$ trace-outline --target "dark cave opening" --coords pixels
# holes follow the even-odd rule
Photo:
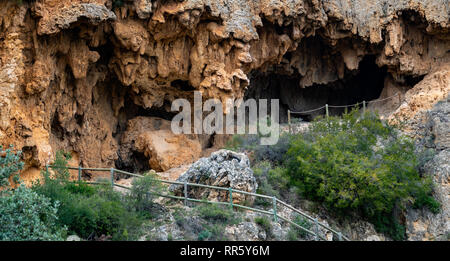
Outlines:
[[[195,89],[194,87],[190,85],[188,81],[179,80],[175,80],[171,82],[171,86],[180,90],[185,91],[194,91]]]
[[[257,71],[252,72],[251,76],[251,83],[245,95],[246,99],[280,99],[280,123],[287,123],[287,110],[298,112],[314,110],[327,104],[331,106],[340,106],[361,103],[361,107],[363,101],[370,101],[379,98],[384,86],[384,82],[388,73],[385,67],[378,67],[375,61],[376,57],[372,55],[368,55],[362,59],[357,70],[351,71],[346,70],[344,78],[327,84],[315,84],[309,87],[301,88],[300,83],[302,76],[298,74],[288,75],[275,72],[262,73]],[[316,111],[298,114],[293,114],[290,116],[306,121],[310,121],[316,117],[325,114],[325,108]],[[339,108],[333,108],[329,107],[329,115],[340,115],[346,111],[345,107]],[[352,109],[349,106],[347,110]]]

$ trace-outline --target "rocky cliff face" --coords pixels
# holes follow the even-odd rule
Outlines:
[[[447,0],[418,0],[400,1],[378,0],[175,0],[50,0],[20,1],[0,1],[0,144],[13,144],[24,152],[28,170],[35,170],[50,161],[56,150],[72,151],[85,167],[133,166],[133,157],[139,156],[162,169],[169,165],[156,160],[154,138],[147,136],[160,129],[131,129],[150,116],[171,120],[170,102],[177,98],[192,99],[193,90],[200,90],[204,96],[221,99],[242,97],[247,93],[260,97],[266,95],[280,98],[284,107],[296,110],[311,109],[322,103],[339,104],[387,96],[399,91],[401,97],[388,113],[400,106],[392,117],[413,117],[419,110],[431,108],[435,102],[447,96],[450,88],[450,33],[450,7]],[[203,150],[214,143],[214,137],[174,137]],[[163,129],[158,135],[167,139]],[[390,104],[382,104],[376,108],[384,108]]]

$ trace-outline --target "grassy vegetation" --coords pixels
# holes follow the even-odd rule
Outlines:
[[[204,203],[196,207],[196,211],[200,217],[206,221],[201,232],[198,235],[198,240],[203,241],[209,240],[210,241],[221,241],[228,240],[225,235],[225,226],[232,224],[236,224],[240,222],[240,218],[229,207],[213,204]]]
[[[422,177],[419,171],[425,160],[422,156],[416,154],[413,141],[404,136],[394,127],[380,120],[377,115],[368,112],[362,115],[356,109],[339,117],[320,118],[314,121],[306,133],[295,135],[284,134],[276,146],[260,146],[258,136],[252,135],[234,137],[228,146],[231,148],[251,151],[255,175],[260,185],[258,192],[283,198],[295,192],[298,196],[320,203],[335,213],[344,216],[350,213],[356,213],[373,223],[378,231],[386,234],[396,240],[405,240],[405,228],[394,213],[401,213],[408,205],[417,208],[426,207],[435,213],[439,211],[440,205],[431,195],[433,185],[430,179]]]
[[[70,181],[70,172],[64,168],[55,168],[53,176],[43,170],[43,180],[35,182],[31,189],[21,185],[15,189],[10,188],[9,180],[16,175],[23,165],[20,161],[20,152],[15,152],[10,148],[4,151],[0,147],[0,184],[3,188],[0,194],[0,240],[64,240],[68,234],[75,234],[85,239],[135,240],[140,236],[142,224],[155,216],[154,203],[154,195],[146,192],[161,192],[162,186],[155,181],[151,175],[133,181],[130,193],[124,194],[116,191],[108,184],[93,186],[82,181],[76,182]],[[66,167],[71,155],[59,151],[53,165],[61,167]]]
[[[300,238],[305,239],[308,234],[306,231],[299,228],[293,225],[291,225],[290,229],[287,236],[289,241],[296,241],[300,239]],[[309,230],[311,230],[312,226],[312,223],[307,219],[301,216],[297,215],[293,221],[295,223],[300,226]]]
[[[255,223],[263,229],[268,237],[272,236],[272,228],[273,228],[269,218],[266,216],[259,216],[261,217],[256,217],[254,220]]]
[[[57,213],[59,226],[66,226],[70,234],[76,234],[85,239],[95,239],[101,237],[116,240],[133,240],[138,238],[140,234],[140,227],[144,221],[153,217],[152,210],[154,196],[146,192],[160,188],[159,185],[149,176],[134,180],[132,186],[130,193],[125,194],[115,191],[107,182],[103,185],[91,186],[82,181],[78,182],[69,181],[69,172],[65,169],[56,169],[54,177],[50,177],[49,173],[43,172],[44,179],[42,183],[38,181],[33,185],[32,189],[36,192],[49,198],[54,202],[59,202],[59,208]],[[54,165],[62,166],[66,166],[69,155],[58,151]]]
[[[172,213],[176,223],[184,233],[185,240],[214,241],[222,241],[229,240],[225,234],[225,227],[228,225],[238,224],[241,220],[241,216],[239,213],[232,211],[229,207],[205,202],[206,203],[201,203],[191,209],[178,208]]]

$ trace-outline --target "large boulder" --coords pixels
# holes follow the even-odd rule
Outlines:
[[[176,180],[182,182],[194,183],[222,187],[231,188],[248,192],[255,193],[257,189],[258,185],[252,171],[248,157],[244,154],[226,150],[220,150],[213,153],[207,158],[200,158],[197,162],[193,163],[189,169]],[[188,186],[188,196],[191,198],[202,199],[206,198],[210,201],[215,201],[220,202],[229,201],[229,196],[228,191],[203,188],[199,187]],[[253,202],[254,197],[237,193],[233,193],[233,203]],[[183,185],[172,185],[169,189],[177,195],[184,196],[184,189]]]
[[[200,143],[197,138],[182,134],[174,134],[171,130],[171,125],[170,121],[154,117],[149,117],[139,116],[128,121],[127,129],[123,134],[121,140],[121,146],[119,153],[120,163],[118,167],[126,168],[129,167],[135,167],[144,169],[149,167],[157,171],[166,171],[173,168],[176,168],[184,164],[189,164],[200,158],[202,149]]]

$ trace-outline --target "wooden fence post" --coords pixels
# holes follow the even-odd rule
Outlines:
[[[46,165],[46,173],[48,176],[49,172],[49,167],[47,163]]]
[[[233,191],[231,186],[230,188],[229,186],[229,192],[230,206],[233,211],[233,202],[232,191]]]
[[[338,234],[338,240],[341,241],[342,241],[342,234],[340,231]]]
[[[277,222],[277,210],[276,197],[274,197],[272,198],[273,204],[273,211],[274,221]]]
[[[188,200],[187,201],[188,197],[187,185],[187,181],[185,181],[184,184],[184,192],[185,202],[185,206],[187,206]]]
[[[316,218],[314,219],[315,227],[315,240],[317,241],[319,240],[319,236],[318,232],[319,234],[318,227],[318,219]]]
[[[110,169],[111,179],[111,185],[114,186],[114,168],[112,168]]]
[[[81,167],[80,165],[78,168],[78,182],[82,181],[81,180],[81,170],[82,172]]]
[[[365,115],[366,109],[366,101],[363,101],[363,112]]]
[[[288,120],[289,132],[291,135],[291,114],[289,108],[288,110]]]
[[[326,112],[326,116],[328,119],[329,115],[329,111],[328,104],[325,105]]]

